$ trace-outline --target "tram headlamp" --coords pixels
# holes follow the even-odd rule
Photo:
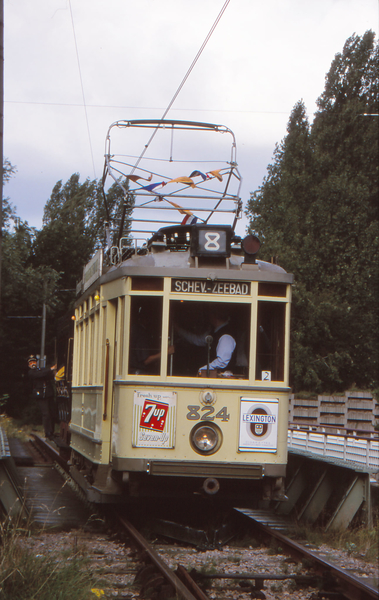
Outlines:
[[[245,256],[244,262],[247,263],[254,264],[256,255],[260,248],[260,241],[258,237],[252,234],[249,234],[243,239],[241,243]]]
[[[220,429],[213,423],[211,424],[197,424],[192,430],[190,436],[190,441],[192,446],[195,451],[201,454],[213,454],[220,448],[222,441],[222,434]]]

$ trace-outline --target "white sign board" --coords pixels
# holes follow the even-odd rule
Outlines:
[[[240,411],[239,450],[239,451],[256,452],[269,452],[273,453],[277,451],[278,412],[279,400],[275,399],[241,398]]]
[[[133,447],[148,448],[172,448],[175,446],[176,392],[172,392],[159,390],[139,390],[134,392],[133,419],[133,439],[132,443]]]

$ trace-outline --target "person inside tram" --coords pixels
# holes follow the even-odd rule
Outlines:
[[[209,364],[202,365],[198,370],[198,376],[207,377],[208,368],[211,376],[214,376],[219,373],[232,373],[235,366],[236,358],[236,343],[235,334],[232,329],[228,313],[225,307],[220,306],[213,306],[210,312],[209,317],[210,326],[208,331],[203,334],[197,334],[187,331],[179,326],[175,325],[176,332],[187,341],[197,346],[209,346]]]
[[[161,351],[156,351],[151,347],[153,340],[150,339],[146,326],[142,323],[141,318],[131,325],[130,346],[130,350],[129,373],[136,374],[157,374],[159,371],[159,363],[161,356]],[[168,348],[168,355],[173,354],[175,350],[174,346],[170,345]]]

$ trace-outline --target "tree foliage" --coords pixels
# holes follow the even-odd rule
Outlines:
[[[75,298],[76,283],[81,278],[83,267],[97,249],[105,245],[105,234],[104,223],[108,218],[122,226],[120,231],[113,234],[111,242],[116,244],[119,236],[127,237],[130,226],[130,216],[133,206],[133,198],[125,195],[120,185],[116,183],[108,189],[104,199],[100,181],[87,179],[81,184],[79,173],[74,173],[65,184],[58,180],[45,206],[42,228],[38,231],[17,217],[16,210],[7,199],[3,204],[2,290],[3,308],[1,317],[0,338],[4,358],[0,366],[0,397],[10,396],[9,410],[14,414],[19,413],[28,402],[26,389],[21,379],[26,370],[26,359],[29,354],[39,354],[41,335],[41,318],[43,303],[47,308],[46,351],[49,361],[53,361],[57,319],[70,309]],[[4,180],[8,180],[15,170],[8,160],[4,162]]]
[[[354,384],[361,386],[376,386],[378,377],[378,350],[379,326],[377,317],[379,224],[378,211],[378,117],[370,116],[378,113],[379,51],[373,32],[367,32],[361,37],[354,35],[346,41],[342,54],[337,54],[327,75],[325,89],[318,101],[318,109],[312,126],[308,124],[304,103],[298,102],[291,113],[285,139],[275,149],[274,160],[262,185],[251,197],[248,207],[252,227],[264,240],[265,257],[278,256],[280,264],[295,274],[292,332],[292,381],[295,388],[322,391],[343,389]]]
[[[36,235],[34,246],[34,263],[40,265],[49,265],[61,274],[60,287],[74,290],[77,282],[81,277],[83,267],[97,248],[105,246],[104,224],[108,217],[116,220],[124,204],[124,195],[121,188],[115,183],[108,191],[105,199],[108,210],[107,215],[101,185],[97,180],[80,182],[80,175],[75,172],[64,185],[61,180],[54,186],[51,196],[45,205],[42,228]],[[126,218],[124,225],[124,235],[126,235],[130,224]]]

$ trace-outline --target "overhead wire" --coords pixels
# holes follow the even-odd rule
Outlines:
[[[92,163],[94,174],[96,180],[96,172],[93,151],[92,143],[89,125],[88,115],[83,82],[80,63],[79,55],[76,36],[75,28],[72,10],[71,5],[71,0],[69,0],[69,6],[73,33],[75,48],[77,60],[79,75],[82,94],[86,122],[90,148]]]
[[[192,62],[183,79],[173,96],[169,104],[161,117],[160,122],[164,120],[191,73],[194,67],[202,53],[223,15],[230,1],[231,0],[226,0],[223,6],[206,37],[204,41]],[[133,168],[132,173],[135,171],[155,136],[159,128],[159,123],[154,130],[147,143],[144,147],[136,163]]]
[[[214,113],[217,112],[239,114],[237,113],[246,114],[268,114],[270,115],[275,114],[288,115],[291,110],[290,106],[286,111],[281,111],[275,110],[271,111],[267,110],[243,110],[214,108],[199,108],[188,107],[184,108],[176,108],[173,110],[180,112],[210,112]],[[4,100],[4,103],[9,104],[20,104],[33,105],[50,106],[83,107],[83,103],[53,102],[23,101],[14,100]],[[86,106],[92,108],[118,109],[139,110],[161,110],[163,107],[145,106],[105,105],[95,104],[88,104],[87,102]],[[379,116],[377,115],[359,115],[362,116]]]

